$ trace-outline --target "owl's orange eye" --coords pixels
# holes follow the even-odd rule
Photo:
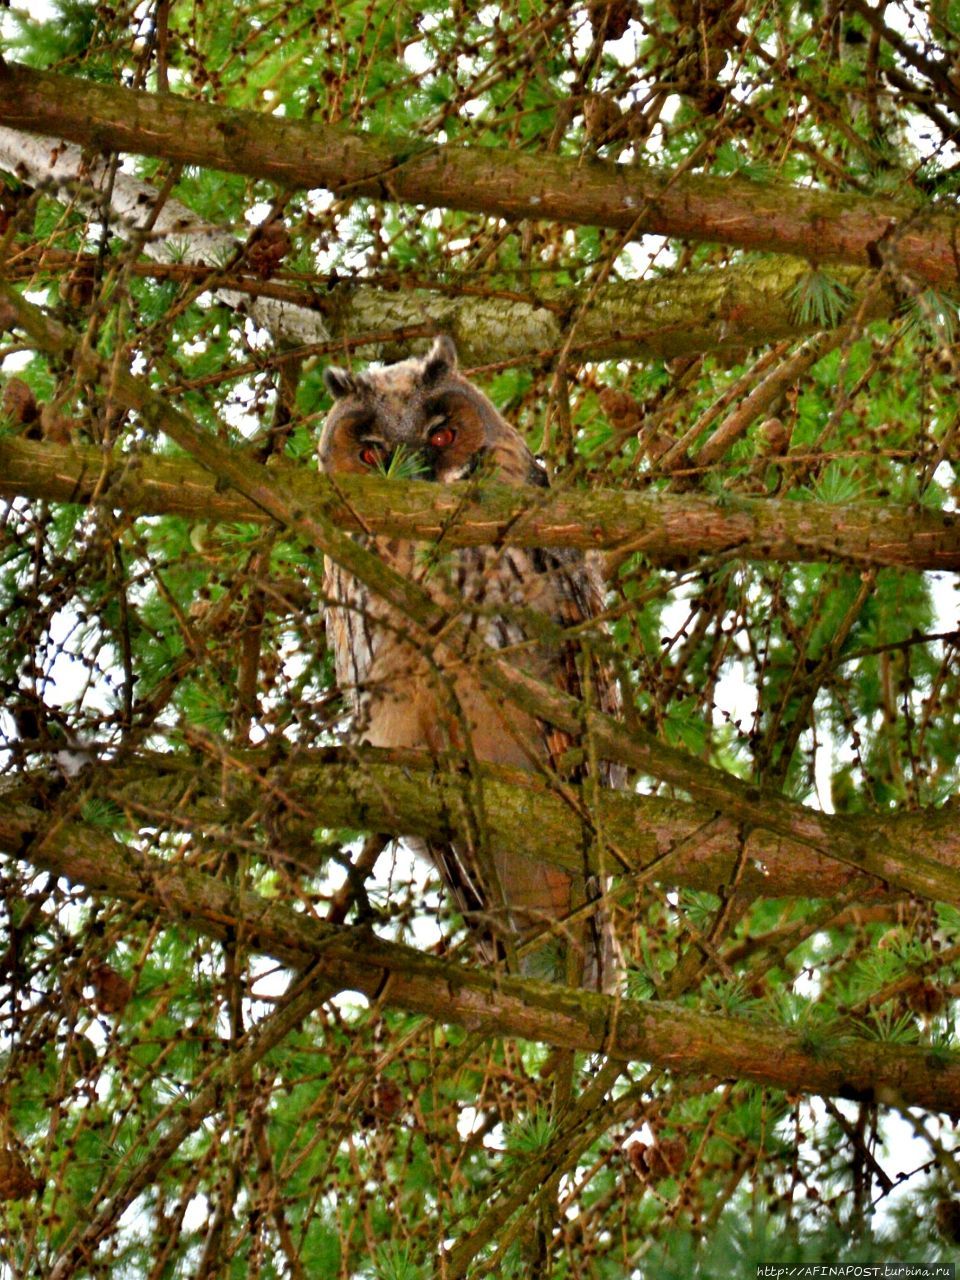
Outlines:
[[[450,446],[456,437],[456,431],[450,426],[445,424],[438,427],[430,433],[428,438],[429,444],[435,448],[444,449]]]
[[[366,444],[359,451],[359,459],[365,466],[372,467],[376,466],[380,460],[380,450],[376,445]]]

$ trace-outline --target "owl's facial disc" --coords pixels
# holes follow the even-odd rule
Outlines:
[[[513,458],[503,442],[512,440],[511,429],[499,418],[493,406],[457,372],[454,347],[448,342],[437,342],[428,356],[357,374],[337,369],[327,370],[326,383],[335,402],[329,414],[320,443],[320,461],[324,471],[362,474],[381,469],[400,479],[427,479],[444,485],[464,480],[482,470],[494,471]]]
[[[468,478],[487,454],[482,421],[467,397],[454,389],[430,399],[424,405],[425,422],[422,431],[422,449],[428,476],[440,483],[449,484]]]

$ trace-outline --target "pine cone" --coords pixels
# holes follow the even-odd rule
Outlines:
[[[292,246],[290,236],[282,221],[273,221],[261,227],[258,233],[246,249],[246,259],[248,264],[263,280],[273,275]]]
[[[18,1152],[8,1147],[2,1147],[0,1151],[0,1201],[12,1201],[28,1198],[41,1184],[31,1174],[25,1162]]]
[[[655,1181],[676,1175],[686,1162],[688,1151],[686,1140],[681,1137],[659,1140],[651,1145],[640,1142],[633,1143],[625,1151],[631,1165],[640,1176]]]
[[[766,420],[761,424],[758,433],[762,449],[768,453],[779,456],[785,453],[790,443],[790,433],[779,418],[773,417]]]
[[[25,425],[33,423],[38,418],[38,406],[33,390],[23,379],[12,377],[7,382],[3,392],[2,405],[3,412],[12,422]]]
[[[94,989],[96,1006],[100,1012],[107,1014],[120,1012],[129,1001],[132,995],[131,985],[125,978],[109,965],[101,964],[90,974],[90,982]]]
[[[612,388],[604,387],[599,393],[598,397],[601,408],[609,421],[619,432],[638,429],[644,414],[642,408],[630,393]]]
[[[622,123],[623,114],[617,102],[609,95],[593,93],[585,96],[582,106],[586,132],[591,141],[598,145],[611,140],[621,131],[618,127]]]
[[[633,14],[633,6],[629,0],[596,0],[588,6],[589,18],[595,37],[600,38],[605,42],[620,39],[626,32]]]

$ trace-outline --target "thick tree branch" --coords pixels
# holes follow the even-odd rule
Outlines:
[[[103,360],[86,346],[76,347],[72,333],[5,285],[0,292],[15,322],[41,350],[73,359],[83,375],[101,380],[119,406],[137,411],[147,426],[165,433],[225,483],[234,487],[270,517],[307,540],[357,578],[408,621],[409,639],[426,655],[439,654],[440,665],[466,663],[510,706],[573,734],[591,736],[598,758],[619,762],[688,793],[693,800],[749,826],[757,826],[792,839],[910,893],[960,905],[960,869],[943,866],[913,850],[904,850],[885,835],[867,833],[860,819],[824,814],[802,806],[771,789],[753,786],[638,729],[629,729],[611,716],[583,707],[576,699],[533,678],[506,656],[489,648],[460,616],[453,616],[418,585],[395,572],[383,559],[341,530],[321,511],[305,512],[298,498],[266,468],[256,466],[205,432],[141,380]]]
[[[313,290],[224,274],[211,265],[231,260],[243,246],[231,232],[202,222],[188,207],[169,197],[154,220],[142,251],[162,265],[132,264],[134,272],[154,272],[202,285],[208,276],[219,300],[251,316],[272,333],[275,341],[331,349],[344,340],[356,342],[367,358],[393,360],[410,354],[409,333],[427,328],[453,335],[465,365],[550,356],[564,346],[566,317],[583,305],[582,290],[550,288],[529,299],[405,287],[390,289],[343,281]],[[602,285],[579,312],[573,354],[606,358],[649,356],[670,357],[706,351],[734,351],[815,331],[813,324],[800,322],[790,296],[810,267],[803,259],[769,258],[716,270]],[[0,166],[16,171],[34,186],[57,187],[99,219],[108,198],[114,231],[129,239],[153,216],[159,192],[135,176],[85,161],[81,149],[0,126]],[[888,316],[899,302],[891,291],[866,287],[875,273],[837,266],[833,274],[856,298],[861,321]],[[78,255],[45,250],[43,266],[75,269]],[[15,278],[20,260],[14,255],[7,278]],[[31,274],[36,266],[30,257],[22,263]]]
[[[32,133],[52,134],[90,148],[159,156],[179,162],[271,179],[284,187],[327,187],[342,197],[361,196],[482,212],[509,218],[530,217],[616,228],[796,255],[814,260],[873,267],[881,257],[892,254],[900,268],[932,283],[951,288],[960,278],[960,222],[953,216],[888,200],[699,175],[674,175],[638,167],[621,167],[601,161],[429,144],[421,139],[387,137],[198,103],[167,94],[154,95],[6,63],[0,69],[0,121]]]
[[[702,807],[675,799],[601,789],[590,795],[590,820],[610,851],[602,869],[594,843],[585,841],[578,814],[588,812],[577,788],[565,783],[562,796],[546,779],[529,772],[478,765],[467,787],[461,761],[431,761],[421,753],[380,751],[369,747],[333,748],[301,753],[278,765],[269,751],[250,751],[227,761],[222,744],[208,744],[218,768],[206,770],[193,755],[147,754],[112,769],[108,788],[111,799],[148,819],[160,812],[176,813],[206,829],[218,830],[224,818],[220,781],[225,763],[247,808],[256,807],[264,793],[292,797],[318,826],[357,827],[398,836],[418,836],[441,843],[471,835],[470,807],[482,786],[484,812],[496,814],[498,837],[526,856],[580,873],[586,855],[597,872],[613,866],[635,879],[718,892],[728,884],[741,855],[743,836],[736,823]],[[746,897],[836,896],[859,877],[847,867],[800,844],[757,829],[747,836],[737,890]],[[952,807],[880,817],[860,816],[867,836],[891,841],[947,866],[960,868],[960,827]],[[0,799],[0,843],[18,838]],[[312,870],[297,852],[301,870]]]
[[[36,809],[20,808],[23,836],[18,853],[32,864],[169,921],[182,920],[205,935],[221,940],[229,932],[250,948],[269,955],[339,989],[354,989],[389,1005],[493,1035],[511,1035],[628,1060],[643,1060],[684,1073],[747,1079],[786,1090],[862,1099],[960,1114],[960,1054],[892,1045],[829,1031],[815,1044],[778,1026],[698,1012],[665,1002],[628,1001],[462,967],[383,940],[369,931],[326,924],[252,892],[240,890],[203,873],[139,851],[87,826],[60,820],[44,833],[48,820]]]
[[[810,268],[801,258],[776,257],[711,271],[695,271],[636,281],[608,283],[597,289],[578,313],[576,336],[569,352],[577,359],[667,358],[713,351],[737,353],[750,348],[815,332],[818,326],[800,323],[790,296]],[[548,356],[564,347],[566,318],[585,302],[581,290],[552,288],[542,290],[536,303],[492,297],[446,296],[424,290],[387,290],[364,286],[339,285],[330,296],[327,322],[332,334],[347,337],[393,330],[400,332],[428,319],[437,330],[453,335],[465,365]],[[867,296],[863,321],[889,317],[898,304],[892,290],[867,290],[875,273],[837,265],[831,274],[860,298]],[[396,360],[410,354],[410,342],[377,342],[374,357]]]
[[[443,539],[448,546],[477,545],[565,546],[641,552],[655,564],[685,563],[691,557],[735,553],[742,559],[795,562],[840,560],[859,566],[891,566],[919,570],[960,570],[960,515],[921,508],[909,509],[868,502],[841,505],[732,497],[720,501],[695,495],[584,489],[538,492],[534,508],[529,494],[499,485],[441,487],[422,481],[395,482],[381,477],[340,477],[335,488],[327,477],[299,468],[271,468],[305,510],[322,513],[344,530],[391,534],[417,540]],[[223,488],[206,469],[184,458],[106,454],[91,447],[68,447],[9,437],[0,440],[0,498],[26,497],[82,503],[96,499],[132,515],[173,514],[204,522],[268,520],[266,514],[237,491]]]

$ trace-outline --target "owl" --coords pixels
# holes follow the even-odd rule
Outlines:
[[[582,779],[584,753],[566,732],[530,717],[483,687],[473,659],[448,647],[421,653],[400,615],[329,559],[325,566],[326,625],[340,687],[353,703],[355,739],[378,747],[416,749],[437,755],[454,751],[479,761],[550,773],[568,782]],[[550,482],[518,432],[503,419],[489,399],[459,372],[453,340],[440,336],[426,356],[359,373],[328,367],[324,378],[334,401],[320,437],[321,470],[332,475],[385,472],[447,485],[481,474],[536,495]],[[394,569],[415,582],[490,647],[505,654],[531,674],[611,712],[617,708],[617,689],[602,666],[580,652],[583,628],[601,607],[600,579],[581,553],[566,549],[524,549],[499,546],[444,549],[390,537],[357,535]],[[520,972],[602,990],[613,990],[618,968],[616,945],[596,879],[554,867],[496,839],[496,814],[487,814],[484,839],[446,846],[411,840],[417,851],[432,860],[475,936],[483,958],[517,958]]]

